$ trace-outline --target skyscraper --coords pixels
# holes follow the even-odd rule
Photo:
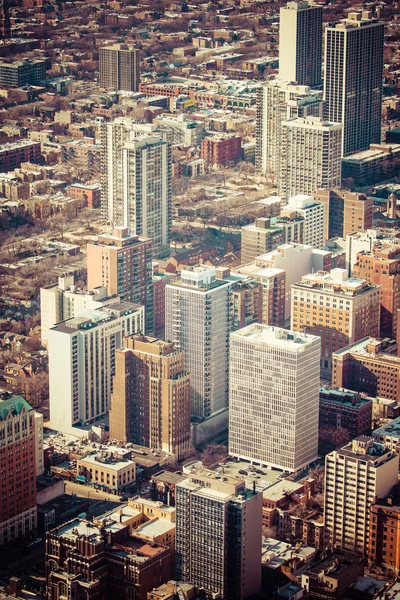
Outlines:
[[[216,279],[215,267],[196,267],[191,270],[182,270],[181,279],[166,286],[166,338],[177,342],[177,347],[184,351],[186,372],[190,373],[191,385],[191,418],[200,421],[221,413],[226,416],[228,405],[228,346],[231,323],[231,282]]]
[[[140,82],[140,62],[138,50],[125,44],[115,44],[99,48],[99,58],[100,88],[108,88],[125,91],[138,91]]]
[[[231,334],[230,353],[229,426],[229,453],[233,456],[294,472],[313,462],[318,456],[319,383],[320,338],[258,324],[254,324]]]
[[[184,370],[184,353],[176,349],[173,343],[143,336],[125,337],[122,348],[115,351],[115,372],[110,414],[110,438],[153,448],[158,448],[179,458],[190,448],[190,377]]]
[[[102,150],[102,211],[105,220],[114,226],[126,227],[134,234],[152,238],[153,257],[161,257],[168,253],[171,226],[172,192],[171,170],[172,166],[171,149],[170,145],[162,139],[161,134],[143,134],[141,126],[129,119],[118,119],[114,122],[105,124],[102,128],[101,136]]]
[[[310,90],[307,86],[276,80],[263,83],[257,90],[256,146],[256,170],[274,181],[278,174],[280,165],[279,161],[282,133],[281,128],[282,122],[296,117],[317,116],[322,116],[322,93]]]
[[[325,30],[324,116],[327,120],[343,124],[342,156],[346,156],[357,151],[369,149],[371,143],[381,143],[381,125],[383,66],[384,24],[371,19],[371,13],[365,11],[361,13],[349,13],[348,18]]]
[[[315,86],[322,84],[322,5],[313,5],[306,1],[296,0],[290,2],[280,9],[279,54],[279,78],[284,81],[295,82],[300,85]]]
[[[341,182],[341,156],[342,124],[329,122],[317,117],[307,117],[288,120],[282,123],[282,133],[280,159],[280,167],[278,175],[278,194],[285,199],[301,194],[311,194],[318,188],[329,188],[339,186]]]
[[[366,553],[368,548],[368,543],[370,532],[370,508],[378,499],[387,496],[394,485],[398,483],[398,471],[399,457],[395,451],[389,451],[384,445],[376,443],[373,439],[365,436],[360,436],[342,448],[334,451],[327,455],[325,466],[325,529],[331,546]]]
[[[98,241],[87,244],[87,267],[88,285],[90,289],[102,286],[107,290],[109,296],[117,295],[127,302],[143,305],[145,309],[145,333],[150,335],[153,331],[153,308],[152,253],[152,244],[150,239],[142,238],[130,234],[127,228],[117,226],[111,234],[98,235]]]
[[[261,583],[261,540],[262,518],[262,494],[245,489],[244,480],[232,476],[216,477],[215,472],[201,469],[191,473],[189,477],[176,485],[176,579],[184,581],[189,581],[205,590],[208,597],[222,597],[231,600],[242,600],[260,592]]]
[[[50,412],[52,425],[60,431],[71,432],[72,427],[87,425],[105,416],[109,408],[113,379],[115,372],[115,349],[121,347],[123,336],[143,331],[144,313],[143,307],[127,303],[118,303],[103,309],[82,311],[78,316],[58,324],[49,331]]]

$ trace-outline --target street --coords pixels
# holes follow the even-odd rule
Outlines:
[[[65,493],[70,495],[75,494],[79,497],[84,498],[95,501],[96,500],[109,500],[113,502],[119,503],[119,496],[99,490],[96,490],[95,488],[83,485],[78,483],[66,481],[65,484]]]

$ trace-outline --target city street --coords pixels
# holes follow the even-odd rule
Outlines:
[[[70,495],[75,494],[79,497],[84,498],[91,500],[109,500],[113,502],[119,503],[119,496],[114,495],[110,493],[107,493],[101,490],[96,490],[95,488],[83,485],[78,483],[66,481],[65,484],[65,493]]]

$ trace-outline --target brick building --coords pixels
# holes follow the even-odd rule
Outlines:
[[[86,185],[81,183],[77,183],[69,186],[68,191],[70,197],[79,199],[86,203],[86,206],[91,209],[100,207],[101,197],[101,186],[98,184]]]
[[[324,427],[345,428],[349,433],[351,439],[363,434],[369,433],[371,429],[372,419],[372,401],[353,391],[344,389],[321,387],[320,390],[319,426]]]
[[[324,235],[326,240],[335,237],[347,238],[346,236],[357,231],[362,231],[373,227],[373,200],[365,195],[338,189],[319,189],[314,193],[315,201],[325,206],[324,221]]]
[[[7,143],[0,145],[0,172],[8,172],[20,167],[22,162],[35,163],[41,161],[41,148],[40,143],[26,140],[20,140],[16,142]]]
[[[395,485],[391,492],[386,498],[380,499],[370,507],[370,525],[371,533],[369,538],[368,553],[368,561],[371,566],[377,566],[383,569],[386,576],[391,577],[398,577],[400,570],[400,490],[399,485]]]
[[[240,136],[236,136],[225,134],[219,134],[204,138],[201,143],[201,157],[205,162],[208,165],[215,167],[223,166],[238,162],[242,156],[242,139]]]

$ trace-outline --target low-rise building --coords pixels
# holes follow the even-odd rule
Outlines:
[[[39,162],[41,158],[41,150],[40,143],[27,140],[20,140],[15,142],[7,143],[0,145],[0,173],[11,171],[21,166],[21,163],[26,162],[32,163]]]
[[[259,218],[253,223],[242,228],[241,233],[241,255],[242,265],[254,261],[259,256],[276,249],[280,245],[285,243],[285,236],[283,228],[278,225],[273,225],[270,218]]]
[[[226,134],[219,134],[204,138],[201,143],[201,157],[208,166],[218,167],[236,163],[242,158],[242,137]]]
[[[116,495],[123,493],[135,483],[136,479],[136,465],[132,458],[132,451],[117,453],[95,452],[77,460],[77,479],[91,486]]]
[[[367,186],[392,177],[398,172],[400,157],[400,144],[380,144],[372,144],[369,149],[342,158],[342,179],[352,179],[355,185]]]

